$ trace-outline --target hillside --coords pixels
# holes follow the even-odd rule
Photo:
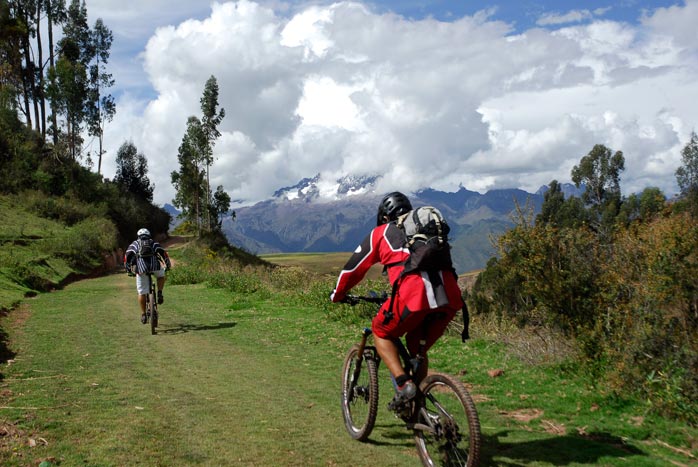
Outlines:
[[[24,297],[59,287],[74,278],[87,275],[115,266],[118,260],[116,252],[118,232],[114,224],[99,213],[92,212],[88,207],[67,199],[49,199],[37,194],[26,193],[22,196],[0,195],[0,217],[3,221],[0,225],[0,310],[10,310]],[[52,204],[51,213],[64,212],[64,218],[48,214],[44,205]]]

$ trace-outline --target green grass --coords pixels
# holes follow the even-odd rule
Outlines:
[[[310,465],[327,466],[420,465],[411,436],[386,409],[390,391],[386,368],[380,368],[381,400],[377,425],[368,444],[351,440],[344,430],[339,404],[340,369],[345,352],[358,337],[364,320],[330,320],[326,310],[285,292],[239,293],[198,285],[167,285],[158,336],[150,336],[149,328],[139,323],[134,280],[121,274],[77,282],[60,291],[30,298],[0,322],[9,335],[10,361],[0,369],[0,433],[0,465],[23,466],[50,460],[52,465],[128,466]],[[446,335],[430,353],[432,368],[460,376],[475,396],[483,431],[483,465],[522,466],[641,466],[696,465],[698,429],[652,415],[641,401],[615,397],[572,366],[561,364],[532,365],[523,363],[501,339],[490,337],[477,319],[471,328],[472,340],[463,345],[457,336]],[[489,376],[496,369],[502,370],[501,376]]]
[[[83,219],[83,223],[68,226],[61,222],[41,217],[35,212],[28,209],[25,196],[30,196],[35,203],[51,200],[34,193],[28,193],[21,196],[0,195],[0,216],[3,220],[0,224],[0,311],[11,309],[19,303],[23,297],[58,286],[72,276],[84,274],[101,262],[101,256],[93,251],[95,247],[115,247],[115,231],[112,225],[100,218]]]

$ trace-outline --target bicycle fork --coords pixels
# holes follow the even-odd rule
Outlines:
[[[358,354],[355,367],[353,372],[348,390],[347,399],[348,402],[352,402],[355,395],[359,395],[364,397],[368,397],[368,394],[356,394],[356,386],[361,370],[362,365],[364,358],[364,354],[368,337],[372,334],[372,330],[369,328],[364,328],[358,350]]]

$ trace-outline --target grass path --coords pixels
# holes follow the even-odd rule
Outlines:
[[[158,334],[151,337],[149,326],[140,325],[134,280],[121,273],[74,283],[62,290],[28,299],[0,322],[0,328],[7,331],[12,355],[0,368],[0,466],[93,466],[414,466],[420,465],[411,436],[386,409],[389,391],[385,369],[381,369],[381,400],[377,423],[369,443],[354,442],[344,431],[339,405],[339,371],[346,351],[360,329],[327,319],[320,310],[287,303],[280,296],[267,300],[199,286],[166,286]],[[464,374],[475,396],[483,430],[483,466],[694,466],[698,457],[697,430],[650,416],[642,405],[626,403],[587,386],[582,379],[553,367],[526,366],[494,341],[475,338],[464,346],[458,338],[445,337],[430,353],[433,364],[455,374]],[[498,379],[487,375],[492,367],[504,370]]]
[[[318,322],[317,312],[295,308],[278,308],[271,303],[241,301],[223,291],[196,286],[166,286],[158,336],[150,336],[149,327],[140,324],[133,280],[122,274],[78,282],[59,292],[42,295],[27,301],[28,305],[5,321],[16,357],[5,370],[1,418],[22,430],[16,437],[35,440],[36,446],[0,451],[0,465],[32,465],[48,458],[59,465],[122,466],[325,465],[335,466],[418,465],[410,435],[384,409],[373,443],[361,444],[351,440],[344,432],[338,405],[339,368],[343,351],[335,337],[321,329],[328,323]]]

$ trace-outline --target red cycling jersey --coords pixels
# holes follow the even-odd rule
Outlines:
[[[372,323],[372,328],[375,335],[382,338],[397,338],[407,333],[408,348],[413,352],[421,336],[414,332],[427,314],[438,312],[442,318],[430,326],[429,333],[426,337],[427,349],[442,335],[446,327],[457,311],[463,307],[463,301],[456,274],[452,271],[445,270],[432,274],[425,272],[414,272],[401,277],[405,261],[409,256],[409,251],[405,246],[405,233],[392,222],[374,228],[356,249],[340,273],[335,289],[331,296],[332,301],[337,302],[342,300],[350,289],[359,283],[374,264],[378,263],[388,266],[387,272],[391,285],[397,281],[396,292],[392,302],[389,298],[382,306]]]

